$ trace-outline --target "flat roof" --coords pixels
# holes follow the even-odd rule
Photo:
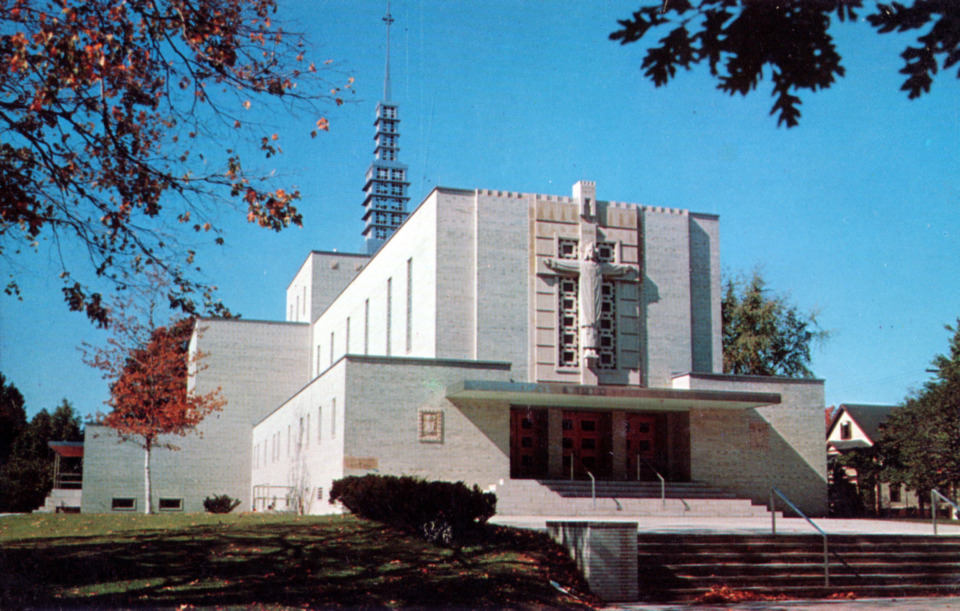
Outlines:
[[[588,409],[628,409],[647,411],[687,411],[691,409],[745,409],[780,404],[782,399],[779,393],[651,388],[631,386],[592,386],[573,384],[536,383],[466,380],[448,386],[446,396],[452,403],[465,402],[507,402],[520,405],[564,407],[572,407]]]

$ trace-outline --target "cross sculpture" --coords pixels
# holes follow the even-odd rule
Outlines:
[[[616,264],[600,262],[598,252],[595,244],[590,243],[581,249],[581,260],[575,261],[560,259],[548,259],[544,262],[548,268],[560,275],[578,275],[578,316],[579,340],[582,357],[589,367],[593,367],[597,361],[600,338],[601,286],[603,280],[617,278],[625,280],[635,280],[639,275],[638,265]]]

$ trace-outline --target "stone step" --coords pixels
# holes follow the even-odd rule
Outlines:
[[[952,593],[960,592],[960,538],[945,538],[901,536],[839,535],[829,537],[831,556],[829,564],[831,588],[824,588],[822,537],[815,535],[639,535],[638,540],[638,576],[641,595],[644,600],[692,600],[714,588],[725,586],[735,590],[767,594],[782,594],[792,597],[823,597],[839,592],[851,592],[859,596],[894,596]],[[832,553],[840,554],[846,564],[838,560]]]

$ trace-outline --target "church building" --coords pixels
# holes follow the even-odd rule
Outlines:
[[[497,492],[499,513],[547,515],[678,512],[738,515],[767,500],[774,486],[810,515],[824,515],[827,495],[822,380],[722,375],[719,221],[715,215],[599,199],[597,184],[581,179],[568,194],[536,194],[474,188],[436,188],[409,214],[406,166],[399,162],[399,113],[389,94],[389,56],[384,98],[377,107],[375,156],[364,185],[365,254],[310,252],[286,289],[285,321],[202,319],[190,347],[207,355],[190,383],[201,394],[220,387],[228,405],[199,425],[201,434],[173,440],[181,451],[157,451],[153,459],[153,495],[160,510],[200,511],[205,496],[226,493],[241,500],[240,511],[296,510],[316,514],[341,511],[327,500],[332,481],[345,476],[375,473],[459,481]],[[132,444],[119,443],[111,429],[87,426],[82,511],[143,510],[143,453]],[[651,481],[672,485],[673,499],[647,503],[634,492]],[[591,482],[601,499],[570,498],[561,482]]]

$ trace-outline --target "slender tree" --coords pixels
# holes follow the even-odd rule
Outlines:
[[[216,221],[223,206],[240,207],[250,222],[275,231],[302,222],[295,204],[299,192],[269,180],[270,169],[251,171],[241,159],[241,149],[268,160],[281,152],[278,135],[250,118],[299,109],[311,114],[304,130],[326,130],[327,118],[319,117],[319,105],[341,104],[340,87],[322,82],[314,65],[305,58],[305,42],[274,22],[277,0],[0,0],[0,199],[0,255],[7,257],[50,243],[61,264],[62,291],[70,309],[83,312],[102,327],[109,322],[107,302],[78,271],[92,272],[122,288],[137,279],[137,272],[152,263],[172,281],[171,302],[186,313],[223,311],[210,286],[197,280],[193,250],[183,244],[193,231],[223,243]],[[60,247],[79,246],[89,257],[66,257]],[[11,273],[5,292],[20,295],[16,276]]]
[[[774,102],[769,114],[778,116],[778,125],[797,126],[800,116],[801,92],[827,89],[846,72],[829,30],[835,21],[857,24],[861,0],[731,0],[656,0],[643,5],[627,19],[618,20],[620,28],[609,35],[623,45],[640,41],[666,30],[665,36],[648,48],[641,65],[644,75],[660,87],[675,77],[678,69],[690,70],[693,66],[706,63],[720,90],[731,95],[751,93],[766,78],[771,79]],[[960,4],[954,0],[914,0],[909,2],[878,3],[866,19],[879,33],[919,31],[915,45],[910,45],[900,54],[905,63],[900,72],[906,76],[901,88],[912,99],[928,92],[938,71],[954,68],[960,60]]]
[[[0,468],[9,459],[14,442],[27,426],[26,412],[24,407],[25,401],[21,393],[12,382],[8,383],[5,377],[0,372]]]
[[[722,319],[723,368],[725,373],[749,375],[776,375],[792,377],[814,377],[809,367],[811,359],[811,343],[825,340],[829,333],[819,328],[814,314],[804,315],[793,305],[789,305],[783,296],[771,296],[762,277],[756,271],[749,279],[739,278],[727,281],[721,304]]]
[[[219,388],[201,396],[188,389],[189,377],[202,370],[204,353],[190,351],[189,344],[197,323],[191,318],[168,320],[169,311],[162,307],[161,300],[166,293],[167,286],[161,272],[149,265],[147,272],[150,278],[149,286],[115,298],[109,314],[111,319],[110,337],[104,347],[83,346],[86,363],[101,370],[104,378],[110,381],[109,413],[100,417],[100,423],[116,430],[122,441],[135,443],[144,450],[144,512],[152,513],[151,457],[154,449],[178,450],[171,438],[190,434],[209,413],[220,410],[225,403]]]

